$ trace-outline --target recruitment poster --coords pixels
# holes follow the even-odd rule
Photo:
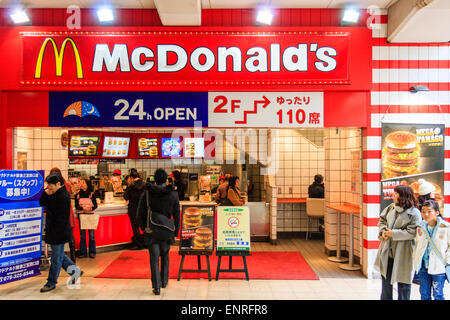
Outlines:
[[[217,222],[218,226],[217,233],[217,251],[250,251],[250,227],[249,208],[245,206],[232,206],[234,207],[218,206],[218,217]]]
[[[381,211],[392,202],[392,196],[397,185],[407,185],[411,186],[417,197],[419,194],[419,179],[422,179],[433,184],[435,188],[435,197],[443,211],[444,169],[444,148],[445,128],[445,124],[404,124],[384,123],[382,127],[382,166]]]
[[[40,274],[39,268],[41,255],[42,233],[42,225],[43,219],[42,208],[39,204],[39,198],[42,193],[44,180],[43,175],[43,171],[9,170],[0,170],[0,284],[2,284],[38,275]]]
[[[214,248],[215,213],[216,207],[215,205],[200,205],[182,205],[182,218],[180,242],[180,252],[190,253],[199,252],[212,252]]]

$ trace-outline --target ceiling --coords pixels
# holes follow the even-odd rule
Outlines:
[[[15,3],[20,3],[27,8],[65,8],[74,5],[84,8],[95,8],[106,3],[118,8],[157,9],[163,25],[170,26],[201,26],[201,9],[248,8],[255,8],[260,4],[269,3],[276,8],[345,8],[348,4],[361,9],[372,7],[383,9],[388,13],[387,37],[389,42],[396,43],[416,43],[439,42],[450,42],[450,0],[0,0],[0,7],[10,7]]]

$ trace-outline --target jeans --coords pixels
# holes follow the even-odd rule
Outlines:
[[[393,264],[393,258],[388,258],[388,264],[386,278],[382,277],[382,285],[381,300],[393,300],[393,285],[390,284],[392,274]],[[400,283],[397,283],[398,295],[398,300],[409,300],[410,298],[411,284]]]
[[[169,266],[169,254],[170,246],[168,241],[161,241],[151,240],[148,247],[150,256],[151,276],[152,286],[155,290],[161,288],[161,284],[168,284]],[[159,269],[159,259],[161,256],[161,265]]]
[[[89,253],[96,254],[95,232],[95,230],[84,230],[80,229],[80,250],[81,254],[85,256],[87,255],[86,238],[86,231],[88,231],[89,237]]]
[[[68,270],[69,266],[74,266],[79,269],[74,263],[74,262],[67,257],[64,252],[64,244],[60,244],[56,245],[50,245],[52,252],[51,261],[47,283],[48,286],[56,286],[60,271],[62,267],[66,272],[70,272],[72,270]]]
[[[419,290],[421,295],[421,300],[431,300],[431,293],[435,300],[445,300],[443,291],[446,279],[446,274],[440,274],[434,275],[428,274],[428,269],[423,266],[419,269],[420,286]]]

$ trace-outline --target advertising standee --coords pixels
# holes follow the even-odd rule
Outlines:
[[[383,123],[382,128],[382,166],[381,211],[392,202],[392,196],[394,192],[394,188],[399,185],[410,185],[417,197],[419,194],[419,179],[422,179],[433,184],[435,188],[434,195],[436,200],[441,207],[441,212],[443,212],[444,162],[444,152],[445,124],[411,124]]]
[[[38,201],[43,189],[43,171],[9,170],[0,170],[0,284],[11,282],[40,274],[39,270],[41,254],[43,214]]]

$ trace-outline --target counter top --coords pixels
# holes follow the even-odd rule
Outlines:
[[[277,203],[306,203],[306,198],[277,198]]]
[[[209,202],[193,201],[180,201],[180,205],[200,205],[198,206],[203,205],[216,205],[217,207],[217,203],[214,201]]]
[[[338,205],[334,204],[330,205],[327,205],[327,207],[333,210],[346,214],[353,214],[355,215],[360,213],[360,207],[356,205],[348,203],[344,203],[343,205]]]

